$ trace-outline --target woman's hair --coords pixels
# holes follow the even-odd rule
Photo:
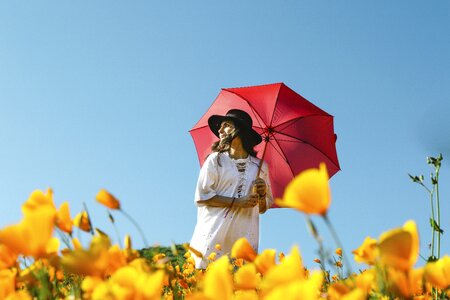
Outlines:
[[[251,141],[250,139],[246,139],[246,138],[239,134],[240,130],[238,126],[235,125],[235,131],[226,137],[222,140],[217,141],[212,144],[211,149],[212,152],[217,152],[219,153],[218,158],[218,162],[219,166],[221,166],[220,161],[220,155],[221,153],[229,151],[231,144],[232,140],[237,136],[241,136],[242,145],[245,151],[251,156],[256,157],[257,153],[254,149],[254,145]]]

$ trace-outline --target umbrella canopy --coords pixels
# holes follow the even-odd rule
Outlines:
[[[211,145],[218,140],[208,127],[208,118],[212,115],[225,115],[229,109],[240,109],[245,111],[252,117],[254,130],[261,134],[264,141],[255,148],[259,158],[263,157],[269,168],[272,191],[274,197],[282,197],[286,185],[300,172],[309,168],[318,168],[320,162],[325,162],[330,177],[340,170],[335,146],[336,136],[334,132],[333,117],[304,98],[282,83],[264,85],[222,89],[218,96],[208,110],[190,131],[196,147],[199,160],[201,166],[211,150]]]

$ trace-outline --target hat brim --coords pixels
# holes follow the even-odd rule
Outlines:
[[[218,131],[222,123],[223,122],[228,120],[233,122],[239,127],[240,131],[239,135],[251,140],[254,146],[262,142],[262,138],[260,134],[253,129],[243,124],[241,120],[232,116],[211,115],[208,120],[208,124],[212,132],[218,137],[220,137]]]

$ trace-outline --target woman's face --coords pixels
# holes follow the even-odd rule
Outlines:
[[[235,129],[234,123],[231,121],[227,120],[222,122],[220,127],[218,131],[219,135],[219,137],[221,140],[223,139],[234,131]]]

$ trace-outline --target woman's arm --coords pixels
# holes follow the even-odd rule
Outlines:
[[[224,196],[223,196],[216,195],[211,198],[206,200],[197,200],[197,204],[202,205],[204,205],[214,207],[230,207],[233,201],[233,198]]]
[[[214,207],[231,207],[233,206],[241,208],[249,208],[253,207],[258,204],[258,195],[252,193],[248,195],[240,198],[227,197],[216,195],[209,199],[205,200],[199,200],[196,202],[200,205],[204,205]]]

